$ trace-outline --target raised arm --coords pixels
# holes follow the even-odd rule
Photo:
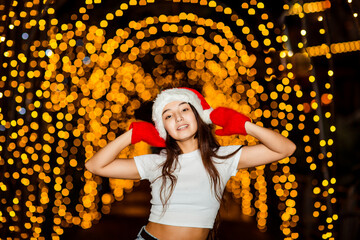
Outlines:
[[[165,142],[159,135],[157,131],[154,126],[150,123],[146,122],[133,122],[130,127],[130,130],[121,135],[111,142],[106,146],[99,151],[90,159],[84,164],[87,170],[97,175],[105,177],[128,179],[140,179],[140,176],[133,158],[125,158],[117,159],[117,157],[122,150],[126,147],[131,144],[136,144],[137,142],[144,141],[153,146],[160,147],[165,147]]]
[[[280,134],[272,130],[261,127],[251,122],[250,118],[232,109],[221,107],[213,110],[210,116],[213,123],[222,127],[214,132],[219,136],[238,134],[246,135],[248,134],[256,138],[260,141],[260,144],[252,146],[243,146],[242,152],[237,169],[257,166],[267,164],[282,159],[291,155],[295,151],[296,147],[294,143]]]
[[[250,135],[258,139],[260,142],[259,144],[251,146],[244,146],[242,152],[237,169],[251,167],[267,164],[276,161],[280,160],[293,154],[296,148],[296,146],[292,141],[278,133],[272,130],[265,128],[259,126],[250,122],[246,122],[245,125],[246,132]]]
[[[122,158],[117,160],[117,157],[122,150],[126,147],[131,144],[132,130],[131,129],[118,137],[96,153],[92,158],[88,160],[85,164],[86,169],[94,174],[99,175],[105,177],[117,178],[128,179],[141,179],[137,169],[135,162],[133,158],[127,159]]]

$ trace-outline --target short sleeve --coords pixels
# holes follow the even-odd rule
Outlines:
[[[219,152],[218,150],[218,155],[223,156],[229,155],[230,154],[236,152],[234,155],[226,159],[224,163],[223,170],[227,173],[225,173],[228,177],[235,176],[238,171],[237,168],[240,158],[242,150],[242,146],[240,145],[232,145],[228,146],[224,146],[220,147]],[[240,149],[240,150],[237,149],[241,148]]]
[[[231,166],[229,170],[230,172],[230,176],[235,176],[237,174],[238,170],[239,169],[237,169],[240,158],[242,151],[242,146],[235,146],[237,147],[233,150],[235,151],[239,148],[241,149],[231,158],[233,158],[231,164]]]
[[[158,173],[160,164],[161,164],[162,158],[160,155],[154,154],[149,154],[145,155],[142,155],[134,157],[135,163],[138,171],[141,178],[141,180],[147,179],[151,181],[153,179],[154,179],[156,174]]]

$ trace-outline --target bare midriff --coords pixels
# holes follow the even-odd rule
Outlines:
[[[148,232],[152,235],[160,240],[206,240],[209,233],[210,229],[206,228],[184,227],[167,225],[151,222],[149,222],[146,226],[145,228],[147,232]]]

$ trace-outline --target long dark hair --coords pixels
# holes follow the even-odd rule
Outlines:
[[[217,152],[220,146],[213,134],[213,130],[211,125],[206,124],[201,118],[195,108],[189,103],[190,106],[195,116],[197,123],[198,129],[195,138],[197,138],[203,164],[206,170],[210,177],[211,183],[213,187],[213,192],[217,200],[221,203],[222,195],[220,190],[221,184],[219,172],[218,172],[212,159],[214,157],[220,159],[226,159],[232,156],[238,152],[241,147],[232,153],[224,156],[217,155]],[[163,181],[160,190],[160,198],[163,205],[164,212],[166,211],[168,200],[169,200],[177,182],[177,177],[173,174],[178,165],[178,156],[183,153],[180,148],[174,139],[167,133],[166,144],[166,148],[167,156],[166,160],[162,165],[162,174],[159,178]],[[166,189],[166,185],[167,181],[170,181],[170,185],[169,189]]]

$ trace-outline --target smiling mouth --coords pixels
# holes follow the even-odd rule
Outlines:
[[[182,130],[188,127],[188,125],[183,125],[179,127],[178,126],[177,130]]]

